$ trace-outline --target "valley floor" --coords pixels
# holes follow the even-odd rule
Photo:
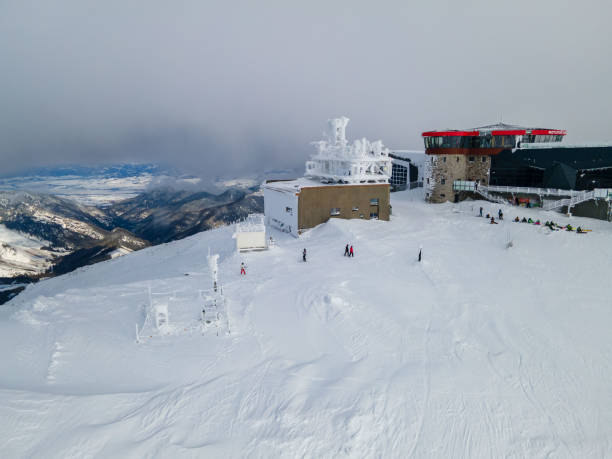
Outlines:
[[[310,231],[298,240],[273,232],[278,244],[269,251],[237,255],[229,227],[198,234],[188,239],[153,247],[35,284],[0,309],[0,447],[3,457],[343,457],[606,457],[612,450],[612,287],[612,225],[602,221],[568,217],[529,209],[503,208],[507,220],[496,226],[477,216],[479,205],[496,215],[498,207],[482,202],[430,205],[421,201],[418,191],[392,194],[392,222],[333,220]],[[219,276],[226,298],[230,333],[201,332],[197,322],[201,309],[198,292],[210,286],[206,256],[209,250],[220,255]],[[140,344],[135,343],[135,327],[143,328],[151,290],[151,297],[167,301],[171,332],[164,336],[144,333]],[[517,214],[593,229],[589,234],[577,234],[508,221]],[[355,258],[342,257],[346,243],[354,245]],[[241,260],[247,264],[247,276],[239,276]],[[302,248],[308,248],[308,263],[301,262]],[[422,244],[423,262],[415,261]]]

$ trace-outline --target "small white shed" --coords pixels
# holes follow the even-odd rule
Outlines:
[[[264,216],[261,214],[250,214],[245,220],[237,224],[236,230],[234,237],[236,240],[236,247],[239,252],[255,250],[266,250],[267,248],[266,231],[264,221]]]

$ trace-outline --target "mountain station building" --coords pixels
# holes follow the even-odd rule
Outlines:
[[[505,151],[513,151],[529,144],[548,143],[560,143],[566,134],[565,130],[542,128],[530,128],[499,123],[465,130],[447,130],[423,132],[425,152],[429,159],[425,161],[424,181],[425,199],[430,202],[460,201],[468,197],[467,193],[453,190],[454,181],[469,181],[484,185],[489,185],[491,174],[492,162],[496,156]]]
[[[390,181],[392,166],[389,150],[383,146],[381,141],[371,142],[366,139],[358,139],[349,145],[345,133],[349,119],[345,117],[335,119],[329,120],[327,139],[314,143],[318,150],[306,164],[306,170],[303,177],[292,180],[269,180],[263,185],[264,197],[264,211],[266,224],[297,237],[305,230],[316,226],[327,221],[331,218],[390,220]]]

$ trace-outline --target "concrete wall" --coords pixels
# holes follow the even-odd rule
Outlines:
[[[477,180],[482,184],[488,184],[488,180],[491,161],[491,157],[483,155],[457,155],[429,155],[424,186],[426,194],[426,201],[437,203],[448,201],[454,201],[456,193],[453,190],[453,180]],[[457,193],[460,201],[469,196],[465,193]],[[473,157],[473,161],[469,160]]]
[[[348,219],[357,218],[370,219],[370,214],[376,212],[380,220],[389,220],[390,212],[390,184],[365,184],[363,185],[340,185],[304,188],[299,193],[299,209],[298,226],[299,230],[311,228],[332,218],[343,218]],[[334,208],[340,209],[339,215],[333,217],[330,212]],[[371,205],[371,199],[378,199],[378,206]]]
[[[266,225],[270,226],[291,234],[298,238],[298,198],[295,192],[287,191],[278,191],[264,186],[264,212]]]
[[[583,217],[587,217],[599,219],[601,220],[612,221],[612,211],[611,202],[603,199],[595,199],[597,200],[592,200],[581,203],[571,208],[572,215]],[[561,212],[567,213],[567,207],[563,207]]]

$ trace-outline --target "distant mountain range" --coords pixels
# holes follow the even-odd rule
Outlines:
[[[145,247],[179,239],[245,218],[250,213],[263,212],[263,197],[258,188],[265,178],[289,178],[300,175],[301,171],[285,170],[273,170],[238,178],[216,177],[204,182],[200,179],[170,168],[155,164],[137,163],[122,163],[97,166],[69,165],[47,168],[34,168],[15,176],[0,176],[0,304],[8,300],[27,284],[43,277],[66,273],[79,267],[120,256]]]
[[[201,191],[190,191],[161,188],[142,193],[132,198],[101,206],[88,206],[69,199],[44,194],[16,191],[0,192],[0,305],[23,288],[21,284],[35,281],[42,277],[63,274],[83,266],[110,259],[148,246],[180,239],[209,229],[245,218],[250,213],[263,212],[263,198],[257,187],[245,190],[230,189],[218,195]],[[15,288],[10,288],[6,284],[16,284]]]

